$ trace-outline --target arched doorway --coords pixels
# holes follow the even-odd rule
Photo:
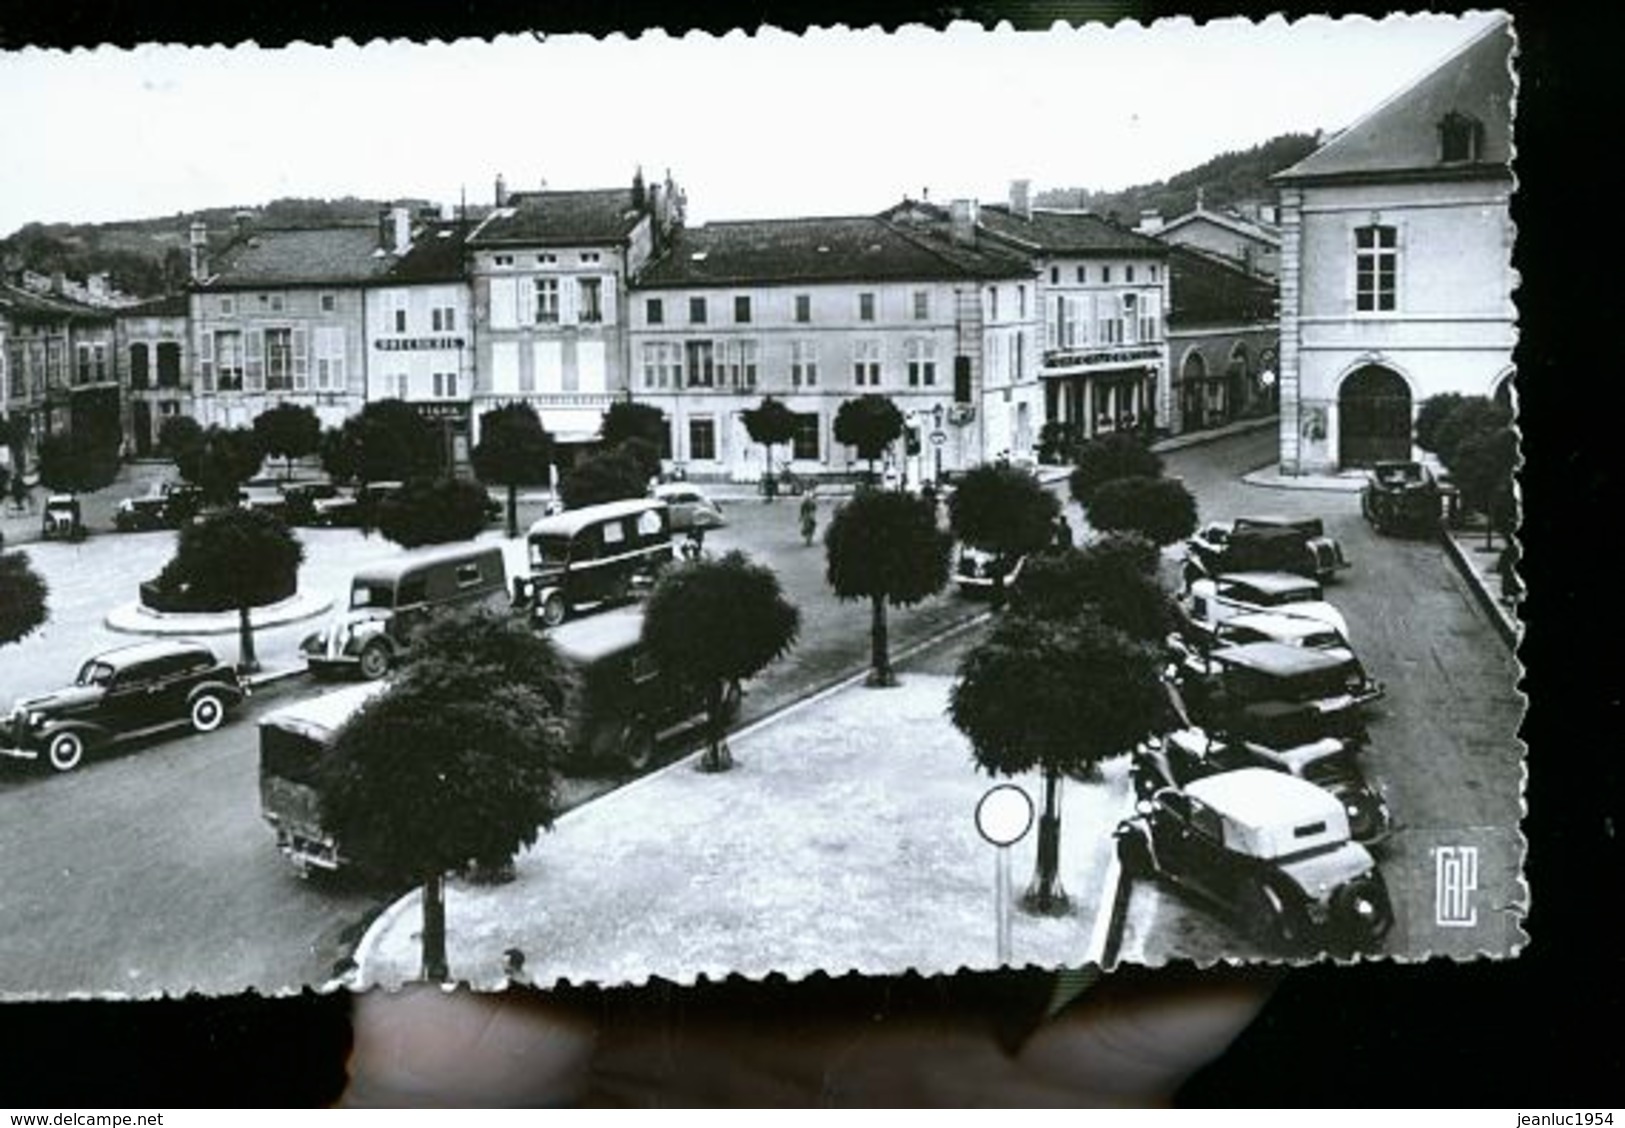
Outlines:
[[[1205,360],[1199,352],[1192,351],[1185,359],[1181,368],[1181,401],[1183,430],[1201,429],[1205,424],[1206,382],[1206,369]]]
[[[1345,467],[1369,465],[1380,460],[1401,460],[1409,458],[1412,444],[1412,401],[1408,385],[1396,372],[1380,366],[1368,365],[1358,369],[1344,380],[1339,392],[1339,463]]]
[[[1245,344],[1238,342],[1231,351],[1228,367],[1228,389],[1227,406],[1229,415],[1235,417],[1244,413],[1253,401],[1252,374],[1249,352]]]

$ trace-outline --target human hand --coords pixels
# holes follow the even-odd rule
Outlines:
[[[1115,972],[1007,1053],[998,1002],[963,989],[966,979],[912,981],[912,998],[891,980],[864,981],[871,999],[851,998],[850,982],[757,989],[758,998],[710,1000],[677,989],[638,991],[630,1005],[585,1006],[519,987],[491,995],[419,985],[394,994],[373,991],[356,999],[350,1083],[340,1102],[347,1107],[600,1106],[1166,1106],[1184,1079],[1222,1053],[1262,1007],[1279,975],[1271,969],[1223,969],[1205,972],[1177,969]]]

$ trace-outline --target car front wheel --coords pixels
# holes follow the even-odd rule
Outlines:
[[[194,699],[190,708],[190,723],[195,732],[202,733],[212,732],[221,726],[225,716],[225,704],[216,693],[203,693]]]
[[[566,616],[567,608],[563,597],[555,591],[543,601],[540,611],[540,617],[545,626],[556,626],[563,622]]]
[[[1296,907],[1288,904],[1279,892],[1269,884],[1259,884],[1254,901],[1249,910],[1254,916],[1249,922],[1259,940],[1273,948],[1291,950],[1300,946],[1304,939],[1304,928]]]
[[[382,678],[388,671],[390,663],[389,653],[382,644],[372,643],[364,648],[359,658],[359,671],[364,680],[375,681]]]
[[[47,748],[48,761],[53,770],[62,773],[72,771],[82,763],[86,749],[83,737],[76,732],[63,732],[52,737]]]

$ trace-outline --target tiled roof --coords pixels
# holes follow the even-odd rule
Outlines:
[[[1212,211],[1199,207],[1194,210],[1165,223],[1155,234],[1160,237],[1179,228],[1201,221],[1206,221],[1253,239],[1279,247],[1281,242],[1279,228],[1233,215]]]
[[[395,261],[385,278],[389,282],[410,283],[455,282],[464,278],[464,254],[468,227],[456,221],[434,222],[415,230],[412,245],[406,254]]]
[[[69,320],[111,322],[115,311],[84,304],[56,294],[48,295],[0,281],[0,314],[17,321],[35,322]]]
[[[1509,61],[1514,46],[1508,22],[1499,20],[1424,77],[1391,98],[1299,162],[1276,175],[1276,181],[1353,178],[1385,174],[1439,173],[1444,175],[1481,174],[1504,175],[1510,163],[1513,84]],[[1483,127],[1479,160],[1467,165],[1444,165],[1441,161],[1439,130],[1440,121],[1452,111],[1475,118]]]
[[[1112,223],[1100,216],[1088,212],[1033,209],[1030,218],[1013,213],[1006,204],[989,204],[979,207],[979,225],[995,237],[1009,241],[1031,251],[1047,254],[1130,254],[1160,256],[1166,252],[1163,245],[1144,235]]]
[[[189,316],[189,300],[185,292],[146,300],[133,305],[121,308],[116,312],[119,318],[173,318]]]
[[[1277,315],[1276,304],[1277,289],[1274,284],[1200,251],[1171,244],[1168,248],[1170,304],[1168,319],[1172,328],[1190,326],[1274,320]]]
[[[470,245],[612,245],[624,241],[646,213],[634,207],[630,188],[512,193],[505,207],[494,208],[470,237]]]
[[[256,229],[235,240],[210,258],[211,277],[202,287],[213,290],[275,286],[360,284],[377,280],[392,268],[394,257],[380,250],[378,228],[372,225],[347,225],[299,229]]]
[[[668,251],[650,264],[637,279],[639,287],[659,287],[859,281],[898,281],[1001,277],[1029,274],[1031,270],[1017,260],[999,253],[980,254],[936,246],[931,240],[906,234],[878,217],[858,216],[716,222],[680,231]]]

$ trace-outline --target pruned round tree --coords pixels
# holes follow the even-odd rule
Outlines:
[[[559,484],[559,494],[566,508],[572,509],[645,496],[648,490],[648,480],[635,458],[621,451],[617,450],[594,454],[564,473]]]
[[[1484,396],[1467,396],[1460,399],[1439,422],[1433,437],[1434,451],[1453,479],[1457,476],[1456,451],[1463,441],[1473,436],[1510,426],[1512,422],[1511,414],[1506,406]]]
[[[48,617],[48,584],[34,569],[26,553],[14,551],[0,553],[0,646],[18,642],[45,624]]]
[[[1196,527],[1198,518],[1196,500],[1180,480],[1164,478],[1128,477],[1108,482],[1095,491],[1085,508],[1089,523],[1099,531],[1138,534],[1158,546],[1166,546],[1191,535]]]
[[[795,435],[798,423],[796,414],[781,401],[771,396],[765,396],[756,407],[745,409],[741,414],[747,431],[752,441],[764,446],[767,489],[766,497],[771,502],[777,494],[774,487],[772,450],[774,446],[789,443]]]
[[[1512,535],[1518,519],[1517,512],[1515,477],[1520,461],[1518,435],[1511,426],[1500,425],[1461,435],[1452,452],[1452,479],[1460,489],[1463,505],[1485,516],[1486,550],[1497,530]]]
[[[117,439],[87,431],[76,430],[48,435],[39,443],[37,458],[38,480],[51,492],[74,494],[95,492],[110,485],[116,480],[120,464]]]
[[[634,437],[626,440],[615,448],[616,453],[630,461],[637,467],[642,480],[646,483],[659,477],[663,465],[659,446],[644,437]]]
[[[657,451],[663,449],[669,434],[667,418],[661,409],[651,404],[617,399],[607,408],[603,415],[599,433],[604,447],[613,449],[630,439],[641,439],[653,445]]]
[[[874,475],[874,464],[902,434],[905,426],[903,414],[889,398],[875,393],[869,393],[840,403],[834,420],[833,433],[838,442],[856,449],[859,456],[868,462],[871,480]]]
[[[514,403],[483,413],[480,417],[480,440],[471,453],[471,459],[476,473],[482,481],[498,484],[506,488],[506,529],[508,538],[518,537],[517,491],[520,486],[538,486],[550,483],[554,443],[533,407],[526,403]]]
[[[697,559],[665,570],[646,603],[642,637],[663,676],[703,696],[707,706],[707,749],[700,766],[718,772],[733,766],[732,755],[724,739],[730,698],[739,685],[791,650],[800,632],[800,611],[786,596],[775,572],[735,550],[715,559]]]
[[[321,435],[321,424],[315,410],[309,406],[283,402],[258,414],[252,422],[252,428],[264,455],[284,459],[284,476],[291,476],[293,461],[316,453]]]
[[[560,669],[551,642],[513,618],[485,613],[432,620],[421,630],[393,684],[342,727],[322,765],[321,816],[346,855],[369,871],[418,884],[422,891],[422,977],[437,983],[448,978],[443,875],[469,867],[498,872],[552,824],[558,812],[558,765],[567,752],[567,722],[541,672]]]
[[[1060,552],[1036,555],[1027,563],[1013,587],[1009,602],[1014,613],[1044,621],[1089,617],[1141,641],[1160,644],[1180,623],[1176,603],[1157,578],[1157,547],[1136,534],[1108,534],[1083,547]]]
[[[1028,910],[1045,915],[1065,913],[1070,905],[1059,875],[1061,823],[1060,784],[1064,777],[1088,778],[1103,761],[1128,752],[1154,733],[1165,706],[1157,648],[1086,617],[1052,620],[1013,615],[1000,620],[986,639],[965,654],[950,694],[949,715],[954,725],[970,739],[977,766],[995,776],[1017,776],[1036,771],[1042,773],[1044,788],[1043,814],[1039,822],[1036,873],[1024,899]]]
[[[953,537],[937,525],[933,504],[903,492],[863,488],[848,502],[837,508],[825,533],[826,579],[841,600],[869,599],[871,606],[871,665],[866,684],[881,687],[897,684],[889,655],[888,605],[911,606],[942,590],[949,578]]]
[[[1159,478],[1163,472],[1163,459],[1151,450],[1141,436],[1128,432],[1116,432],[1077,444],[1074,451],[1074,467],[1069,478],[1071,497],[1086,506],[1096,490],[1108,482],[1128,477]]]
[[[207,503],[218,506],[235,505],[241,485],[258,472],[263,461],[264,451],[255,432],[246,428],[226,428],[210,425],[197,441],[177,454],[176,467],[183,479],[200,488]]]
[[[1460,393],[1446,392],[1427,397],[1418,407],[1414,423],[1414,444],[1422,450],[1435,454],[1439,453],[1439,431],[1442,424],[1468,397]]]
[[[159,454],[173,461],[180,459],[183,453],[201,441],[204,431],[203,427],[195,418],[185,415],[173,415],[164,419],[159,428],[157,447]]]
[[[404,481],[419,477],[435,477],[444,470],[442,432],[411,405],[400,399],[371,401],[318,444],[324,467],[333,478],[343,481]]]
[[[1060,500],[1031,474],[1019,468],[1001,464],[981,464],[967,472],[949,499],[949,522],[954,536],[967,545],[1001,556],[1015,557],[1038,552],[1053,543]],[[1002,606],[1005,596],[1002,570],[995,570],[993,597],[995,606]]]
[[[250,609],[282,598],[293,585],[305,551],[299,539],[276,517],[264,511],[234,508],[207,516],[199,522],[183,526],[178,535],[176,555],[167,569],[188,583],[191,594],[201,602],[234,607],[239,617],[240,671],[258,671]]]
[[[471,540],[485,528],[488,494],[478,483],[462,479],[441,478],[437,479],[416,479],[406,483],[400,491],[379,502],[376,522],[378,531],[387,539],[406,548]]]

